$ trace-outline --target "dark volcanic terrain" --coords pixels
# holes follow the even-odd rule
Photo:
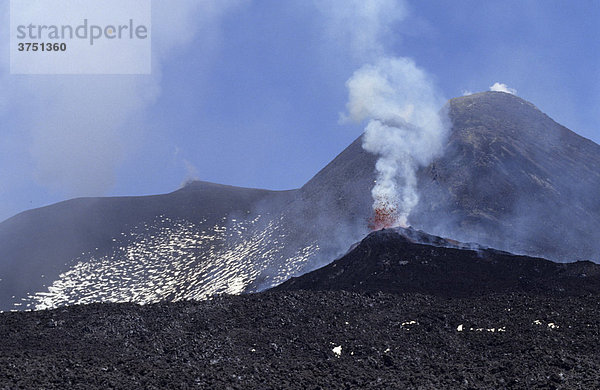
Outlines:
[[[597,295],[582,297],[547,297],[516,294],[490,295],[467,299],[451,299],[413,294],[396,295],[379,293],[317,292],[299,291],[224,297],[202,302],[165,303],[142,306],[131,304],[95,304],[47,311],[4,313],[0,319],[0,389],[363,389],[596,389],[600,387],[600,362],[597,351],[597,341],[600,336],[600,308]]]
[[[600,266],[590,262],[564,264],[506,253],[432,236],[416,230],[399,228],[374,232],[352,248],[345,256],[318,270],[293,279],[267,292],[240,296],[218,296],[199,302],[167,302],[141,306],[130,303],[109,303],[71,306],[53,310],[0,313],[0,389],[130,389],[134,388],[161,389],[595,389],[600,387],[600,360],[597,353],[597,341],[600,336]]]
[[[291,279],[273,289],[277,291],[302,290],[341,290],[366,292],[421,293],[447,297],[469,297],[495,293],[524,293],[556,296],[600,294],[600,265],[587,261],[568,263],[556,263],[545,259],[519,256],[473,244],[466,244],[434,236],[412,229],[395,228],[373,232],[341,258],[326,266],[296,278]]]

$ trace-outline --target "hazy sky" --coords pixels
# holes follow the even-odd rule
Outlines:
[[[432,78],[445,98],[486,90],[496,82],[504,83],[560,123],[596,142],[600,142],[600,26],[600,0],[581,0],[574,2],[546,0],[448,1],[253,0],[153,0],[153,74],[149,76],[12,76],[8,74],[8,0],[0,0],[2,30],[0,39],[0,221],[28,209],[79,196],[141,195],[171,192],[191,178],[242,186],[283,189],[300,187],[362,133],[362,126],[339,120],[348,100],[347,79],[376,55],[409,57]]]

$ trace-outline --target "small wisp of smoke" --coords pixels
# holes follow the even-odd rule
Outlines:
[[[517,94],[517,90],[509,87],[506,84],[497,82],[490,86],[490,91],[501,92],[507,93],[515,95]]]
[[[427,165],[441,152],[447,132],[446,122],[440,113],[444,100],[440,97],[428,75],[409,58],[383,58],[372,64],[366,65],[356,71],[348,81],[349,99],[347,106],[349,117],[356,121],[368,120],[363,139],[363,149],[379,156],[376,165],[377,180],[372,190],[374,215],[370,224],[371,229],[378,229],[395,226],[407,227],[410,214],[419,201],[416,172],[419,168]]]

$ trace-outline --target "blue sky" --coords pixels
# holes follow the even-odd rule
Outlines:
[[[506,84],[558,122],[595,142],[600,142],[600,26],[600,0],[561,1],[401,1],[383,0],[372,3],[382,11],[369,18],[362,18],[357,6],[363,1],[255,0],[203,1],[179,0],[153,2],[153,76],[14,76],[7,73],[8,56],[0,56],[0,221],[28,209],[79,196],[142,195],[171,192],[191,178],[242,186],[281,189],[300,187],[363,132],[361,125],[339,121],[348,100],[346,82],[354,72],[377,55],[409,57],[431,76],[444,98],[486,90],[497,81]],[[8,0],[0,0],[3,25],[8,27]],[[36,115],[51,117],[49,129]],[[73,119],[73,110],[83,114]],[[85,103],[91,95],[94,105]]]

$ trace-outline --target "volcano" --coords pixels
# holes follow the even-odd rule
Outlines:
[[[516,293],[549,296],[580,296],[600,293],[600,265],[587,261],[568,263],[558,263],[539,258],[519,256],[474,244],[467,244],[435,236],[410,228],[382,229],[370,234],[341,258],[322,268],[289,280],[273,288],[273,291],[311,290],[316,291],[346,291],[376,293],[381,292],[397,294],[415,293],[448,298],[469,298],[492,294]]]
[[[234,187],[204,182],[193,182],[170,194],[142,197],[98,198],[76,199],[22,213],[0,223],[0,310],[54,307],[78,303],[131,301],[139,303],[201,299],[219,293],[237,294],[264,290],[329,263],[370,232],[369,223],[373,218],[371,191],[375,178],[375,156],[363,151],[360,137],[301,188],[284,192]],[[435,235],[530,256],[562,261],[600,259],[600,146],[559,125],[532,104],[516,96],[500,92],[487,92],[451,99],[446,107],[453,125],[443,156],[418,172],[420,202],[408,220],[413,227]]]

